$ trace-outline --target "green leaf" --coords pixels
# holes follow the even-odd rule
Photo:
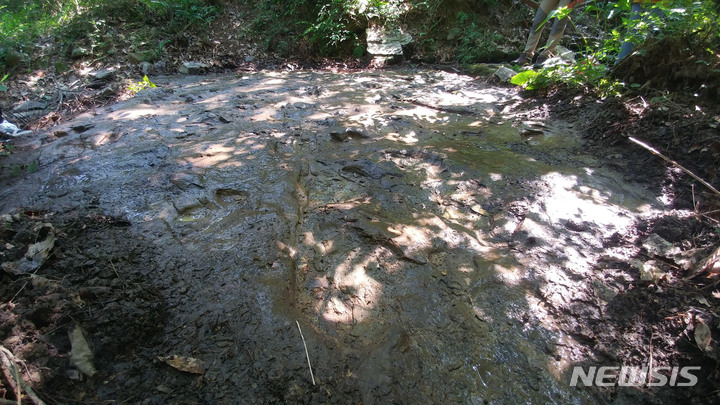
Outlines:
[[[8,87],[4,85],[0,85],[0,92],[6,92],[8,89]]]
[[[145,83],[146,87],[154,88],[157,86],[152,82],[150,81],[147,75],[146,74],[143,78],[143,83]]]
[[[539,75],[539,73],[533,70],[527,70],[522,72],[521,72],[512,77],[510,82],[515,85],[521,86],[525,86],[533,79]]]

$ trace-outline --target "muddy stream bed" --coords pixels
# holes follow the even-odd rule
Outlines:
[[[26,360],[38,393],[50,402],[215,403],[617,403],[644,402],[650,394],[636,386],[604,389],[569,385],[574,365],[622,365],[626,358],[609,358],[612,348],[596,344],[633,331],[604,323],[618,299],[634,286],[627,261],[640,250],[633,237],[640,222],[659,216],[666,209],[658,193],[607,168],[600,159],[587,155],[573,125],[564,121],[532,122],[520,108],[518,92],[447,72],[409,69],[378,72],[336,73],[318,71],[241,73],[237,75],[156,78],[158,88],[142,91],[133,98],[78,117],[47,132],[16,140],[16,153],[7,158],[32,163],[34,169],[0,180],[0,210],[5,226],[3,306],[0,333],[4,345]],[[70,353],[72,329],[79,327],[92,349],[95,375],[79,370]],[[42,240],[53,235],[52,253],[33,266],[18,265],[25,250],[13,253],[13,248]],[[193,369],[182,371],[168,363],[184,363],[197,359]],[[652,349],[637,347],[638,357]]]

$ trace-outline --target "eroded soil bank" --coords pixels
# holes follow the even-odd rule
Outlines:
[[[392,71],[343,73],[316,71],[243,73],[233,76],[156,78],[157,88],[141,92],[134,98],[84,115],[49,132],[16,139],[1,178],[0,212],[3,216],[0,333],[3,346],[25,362],[25,378],[45,401],[62,403],[112,400],[149,403],[627,403],[712,398],[716,380],[713,347],[697,348],[692,329],[701,323],[714,329],[714,288],[679,283],[686,261],[711,252],[697,237],[713,232],[706,224],[668,208],[662,190],[606,167],[604,160],[589,155],[574,123],[560,120],[532,121],[514,90],[490,86],[469,77],[440,71],[409,69]],[[701,366],[696,387],[570,387],[573,366],[643,366]],[[70,336],[78,326],[93,350],[94,375],[77,364]],[[33,169],[11,174],[19,162]]]

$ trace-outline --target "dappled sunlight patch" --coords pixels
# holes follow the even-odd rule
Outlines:
[[[475,97],[469,98],[467,93],[463,92],[456,93],[440,93],[432,96],[434,103],[440,106],[469,106],[475,103],[485,103],[489,104],[498,102],[498,98],[496,96],[489,94],[473,93]],[[485,112],[493,112],[489,110]]]
[[[138,107],[131,109],[115,112],[108,114],[108,117],[113,120],[134,120],[145,117],[149,116],[153,116],[163,114],[174,114],[175,112],[167,109],[147,106],[148,107],[142,107],[138,106]]]
[[[549,185],[551,192],[545,202],[545,208],[547,215],[555,220],[565,220],[588,221],[611,230],[619,231],[632,225],[634,220],[631,216],[627,215],[622,207],[617,206],[609,201],[608,195],[594,188],[578,184],[578,178],[574,175],[565,175],[553,171],[541,177]]]
[[[492,266],[497,278],[507,285],[512,286],[518,286],[523,280],[525,276],[525,272],[520,266],[514,265],[506,265],[496,264]]]
[[[417,144],[419,140],[415,131],[410,131],[402,135],[395,132],[388,133],[384,138],[391,141],[400,142],[410,145]]]
[[[225,93],[221,93],[203,100],[202,100],[197,103],[204,106],[207,108],[214,108],[216,109],[225,107],[231,101],[230,99],[234,94],[226,92]]]
[[[316,305],[316,309],[327,322],[353,324],[367,320],[371,315],[372,310],[381,298],[382,284],[368,275],[366,270],[372,260],[371,254],[365,257],[359,257],[359,250],[353,250],[348,257],[333,270],[332,286],[328,286],[325,297],[321,296]]]
[[[257,109],[255,114],[247,119],[251,121],[268,121],[272,122],[280,119],[276,116],[279,110],[273,106],[269,107],[264,107]]]
[[[195,150],[194,154],[185,158],[185,161],[196,167],[211,167],[227,161],[234,155],[235,149],[221,144],[214,144],[212,145],[199,145],[194,148]],[[242,163],[237,162],[238,165]]]
[[[426,244],[432,247],[432,242],[436,239],[440,239],[449,249],[460,248],[466,249],[476,254],[486,254],[493,251],[493,248],[483,245],[485,241],[476,239],[472,233],[460,232],[451,226],[439,217],[432,215],[415,219],[420,228],[413,228],[412,234],[416,240],[424,239]],[[411,237],[407,239],[413,240]]]
[[[449,116],[440,113],[436,110],[428,107],[420,106],[414,106],[414,108],[406,108],[402,110],[396,112],[397,115],[426,121],[430,124],[436,124],[440,123],[449,122],[450,120]]]
[[[388,231],[393,234],[397,235],[393,240],[398,246],[402,246],[412,252],[422,251],[432,246],[432,241],[433,231],[427,228],[401,224],[397,224],[388,226]]]

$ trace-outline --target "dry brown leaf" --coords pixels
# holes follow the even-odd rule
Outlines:
[[[82,373],[90,377],[94,376],[97,372],[93,364],[93,353],[86,339],[82,330],[78,325],[73,330],[69,332],[69,337],[71,344],[71,360]]]
[[[712,340],[711,331],[708,325],[701,321],[699,321],[695,326],[694,335],[696,343],[701,350],[706,351],[710,351],[712,348]]]
[[[204,374],[204,371],[202,361],[194,358],[174,355],[170,356],[158,356],[158,359],[166,363],[172,367],[181,371],[196,374]]]

